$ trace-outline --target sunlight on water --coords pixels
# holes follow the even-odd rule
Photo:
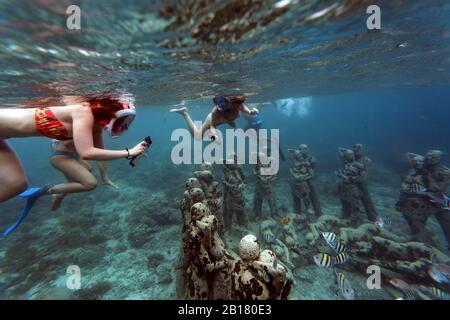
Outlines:
[[[313,106],[312,97],[303,97],[301,98],[294,98],[282,99],[272,102],[275,106],[277,110],[288,117],[295,116],[302,118],[308,116],[311,107]]]

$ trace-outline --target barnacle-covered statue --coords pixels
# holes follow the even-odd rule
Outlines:
[[[299,253],[299,239],[297,233],[296,226],[300,225],[301,220],[298,214],[291,213],[282,218],[283,223],[280,222],[273,219],[266,219],[261,222],[259,235],[265,246],[275,252],[277,256],[284,264],[290,267],[294,267],[294,262],[293,260],[297,258]]]
[[[219,182],[216,179],[213,173],[212,165],[206,162],[201,165],[200,170],[193,173],[198,180],[205,195],[205,200],[208,207],[212,215],[216,216],[219,221],[219,229],[222,235],[224,224],[222,206],[222,193]]]
[[[240,240],[239,247],[239,253],[240,259],[236,261],[233,267],[231,279],[232,287],[232,299],[243,300],[265,300],[270,298],[270,293],[259,270],[253,266],[253,262],[259,258],[260,254],[260,245],[257,239],[254,235],[246,235]]]
[[[287,299],[291,289],[292,283],[291,279],[288,275],[287,270],[284,266],[276,262],[276,254],[269,250],[261,251],[259,242],[255,236],[250,234],[243,237],[239,244],[239,253],[240,259],[235,262],[232,273],[232,298],[240,300],[256,300],[279,299]]]
[[[363,189],[360,185],[365,185],[365,165],[362,163],[357,161],[353,150],[342,148],[338,148],[338,153],[343,162],[343,167],[339,170],[336,173],[339,179],[338,188],[338,192],[342,207],[342,216],[344,219],[353,218],[359,218],[355,214],[360,211],[359,205],[363,203],[364,195]],[[374,222],[378,220],[378,215],[370,210],[366,212],[369,219]]]
[[[400,193],[400,198],[396,205],[396,209],[402,213],[411,230],[412,240],[417,241],[427,241],[425,235],[427,219],[434,214],[446,237],[448,243],[450,243],[450,218],[448,204],[446,209],[445,199],[450,181],[450,170],[441,164],[442,152],[437,150],[430,150],[425,157],[411,153],[406,154],[410,166],[410,170],[407,176],[403,177]]]
[[[339,219],[333,216],[323,215],[318,221],[310,225],[310,231],[306,236],[309,241],[309,245],[318,248],[321,243],[325,243],[322,234],[324,232],[332,232],[336,234],[338,241],[342,243],[351,250],[351,257],[345,265],[341,265],[342,268],[351,269],[366,274],[368,266],[374,266],[379,267],[382,275],[382,285],[389,285],[388,280],[395,279],[402,279],[410,283],[429,285],[432,281],[429,276],[429,269],[433,262],[433,257],[437,258],[444,263],[449,263],[449,258],[442,252],[436,248],[421,242],[412,242],[407,239],[387,230],[375,224],[369,223],[361,224],[358,228],[354,228],[344,225],[350,221]]]
[[[200,182],[195,178],[190,178],[185,182],[186,189],[184,193],[183,198],[180,203],[180,210],[183,218],[182,235],[182,240],[177,265],[176,280],[177,294],[179,299],[184,298],[186,293],[185,291],[186,271],[189,264],[190,258],[187,242],[188,231],[191,223],[191,208],[193,204],[200,202],[205,202],[205,196],[200,186]]]
[[[290,275],[287,268],[277,261],[277,255],[273,251],[265,249],[261,252],[259,258],[253,262],[253,266],[261,273],[263,274],[263,279],[269,291],[269,299],[274,300],[283,300],[287,299],[289,295],[292,288],[293,282],[292,274]]]
[[[366,157],[364,153],[364,149],[362,144],[356,144],[353,146],[353,150],[355,157],[355,161],[361,165],[361,178],[355,182],[359,189],[361,193],[361,201],[365,210],[368,215],[370,220],[375,221],[379,219],[376,209],[371,196],[369,192],[368,187],[367,178],[369,169],[371,162],[372,162],[370,158]]]
[[[292,177],[291,187],[293,200],[294,211],[300,214],[302,210],[302,206],[309,212],[313,212],[319,217],[321,213],[320,205],[313,182],[315,171],[315,161],[314,157],[310,155],[307,144],[301,144],[298,150],[292,149],[288,149],[289,154],[293,164],[290,170]]]
[[[230,269],[232,256],[227,253],[223,242],[218,233],[218,222],[216,217],[210,214],[208,207],[204,204],[200,202],[195,204],[191,208],[191,222],[187,231],[187,245],[189,252],[190,259],[186,274],[186,298],[195,300],[216,299],[229,299],[230,295]]]
[[[268,159],[264,153],[259,153],[257,164],[253,168],[253,173],[255,177],[256,181],[253,203],[253,208],[256,219],[260,220],[262,215],[262,207],[265,199],[266,200],[270,209],[271,216],[274,217],[278,215],[277,202],[275,193],[273,189],[273,183],[276,179],[276,174],[271,175],[267,174],[263,174],[261,169],[270,167],[270,163],[265,165],[260,159]]]

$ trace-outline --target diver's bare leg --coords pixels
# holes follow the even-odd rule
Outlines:
[[[209,114],[201,128],[197,128],[194,122],[190,116],[186,107],[181,107],[183,108],[175,109],[171,109],[170,112],[178,113],[182,115],[184,118],[187,124],[189,130],[192,136],[196,139],[201,139],[202,137],[202,132],[204,132],[211,127],[211,114],[210,116]]]
[[[183,116],[185,120],[189,130],[192,136],[195,137],[198,133],[198,129],[195,125],[193,121],[188,112],[186,107],[181,107],[183,108],[175,109],[171,109],[170,112],[174,112],[179,114]]]
[[[27,189],[28,185],[26,177],[20,160],[14,151],[9,145],[6,141],[0,139],[0,203],[12,198],[16,196],[22,192]]]
[[[92,190],[96,188],[97,184],[97,180],[87,168],[77,160],[67,156],[53,156],[51,159],[51,163],[55,168],[63,173],[68,181],[67,183],[64,183],[53,186],[50,190],[50,194],[63,194],[74,193],[87,192]]]
[[[51,210],[54,211],[60,208],[61,204],[64,199],[66,195],[67,194],[53,194],[52,197],[53,197],[52,202]]]

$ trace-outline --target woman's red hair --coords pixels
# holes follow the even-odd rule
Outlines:
[[[232,95],[227,97],[232,104],[240,104],[245,102],[246,98],[244,95]]]
[[[116,112],[123,109],[123,105],[118,99],[108,98],[87,98],[86,102],[89,102],[91,108],[93,113],[95,122],[100,124],[109,123],[115,116]]]

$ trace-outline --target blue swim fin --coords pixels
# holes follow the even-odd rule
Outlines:
[[[37,200],[41,195],[42,193],[42,189],[40,188],[30,188],[25,191],[18,196],[27,200],[25,207],[21,215],[17,221],[12,225],[3,233],[3,237],[7,236],[19,226],[27,216],[31,210]]]

